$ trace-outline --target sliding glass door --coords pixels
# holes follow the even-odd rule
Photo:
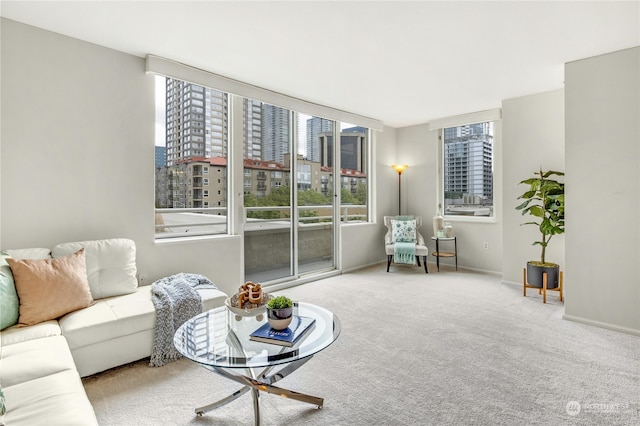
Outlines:
[[[298,114],[281,108],[251,100],[245,100],[244,113],[244,203],[246,214],[244,239],[245,279],[260,282],[275,282],[335,268],[334,252],[335,240],[333,183],[332,174],[334,121]]]
[[[297,248],[298,271],[299,275],[314,273],[335,268],[335,212],[335,201],[332,176],[333,172],[332,167],[334,155],[333,148],[335,122],[327,119],[298,114],[298,154],[296,163],[297,211]]]
[[[294,272],[294,260],[292,220],[291,196],[292,174],[290,153],[293,128],[291,111],[254,100],[244,99],[243,125],[244,159],[243,169],[244,203],[246,214],[244,238],[244,249],[245,279],[258,282],[270,281],[290,278]]]

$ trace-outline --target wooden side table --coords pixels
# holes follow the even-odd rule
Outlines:
[[[431,237],[432,240],[435,240],[436,244],[436,250],[431,254],[436,258],[437,268],[439,272],[439,261],[440,257],[455,257],[455,267],[457,272],[457,237]],[[454,245],[453,247],[453,251],[440,251],[439,245],[441,241],[448,242],[453,241]]]

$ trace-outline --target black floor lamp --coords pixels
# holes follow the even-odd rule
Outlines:
[[[402,172],[406,170],[409,166],[405,164],[406,165],[395,165],[395,164],[391,166],[398,174],[398,215],[401,215],[401,176]]]

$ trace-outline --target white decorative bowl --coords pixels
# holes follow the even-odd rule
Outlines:
[[[266,306],[268,302],[272,297],[267,293],[263,291],[263,301],[260,305],[254,304],[245,304],[245,308],[237,308],[237,293],[230,297],[225,300],[225,305],[230,311],[239,316],[244,317],[250,317],[265,313],[267,308]]]

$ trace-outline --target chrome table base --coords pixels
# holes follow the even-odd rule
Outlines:
[[[245,368],[249,376],[231,372],[236,369],[207,366],[204,367],[228,379],[244,385],[243,387],[227,397],[215,402],[202,407],[196,408],[195,412],[198,416],[202,416],[206,412],[219,408],[235,400],[246,393],[251,390],[254,408],[255,426],[261,425],[261,414],[259,402],[259,391],[265,392],[296,400],[317,406],[317,408],[322,408],[324,399],[275,386],[273,384],[287,376],[296,370],[312,358],[308,357],[289,363],[283,368],[269,375],[274,366],[268,367],[261,372],[256,376],[251,368]]]

